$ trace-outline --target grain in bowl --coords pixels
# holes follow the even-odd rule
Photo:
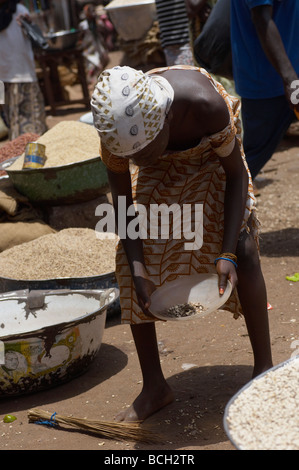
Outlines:
[[[241,450],[299,450],[299,355],[259,376],[253,380],[237,394],[227,406],[226,415],[226,422],[231,440]]]
[[[93,126],[77,121],[61,121],[35,141],[38,143],[46,146],[46,160],[43,168],[48,168],[67,165],[67,164],[80,162],[100,156],[100,140],[97,131]],[[24,152],[20,157],[9,169],[11,171],[18,170],[22,170],[25,157]]]

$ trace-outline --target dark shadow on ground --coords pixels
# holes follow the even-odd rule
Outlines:
[[[260,250],[262,256],[272,257],[293,256],[299,256],[299,228],[292,227],[279,230],[260,234]]]

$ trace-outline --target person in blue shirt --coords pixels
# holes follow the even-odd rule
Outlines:
[[[294,111],[299,113],[299,44],[298,35],[299,13],[299,0],[231,0],[231,35],[233,66],[233,71],[236,89],[242,100],[242,117],[244,133],[243,143],[246,157],[253,180],[272,156],[281,140],[295,117]]]

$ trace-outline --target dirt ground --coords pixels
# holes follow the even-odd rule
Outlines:
[[[230,398],[251,378],[253,359],[244,319],[234,320],[228,312],[220,311],[198,320],[181,322],[157,323],[157,331],[163,371],[175,394],[175,401],[148,419],[144,424],[162,436],[157,444],[146,444],[92,436],[67,429],[58,429],[28,423],[28,409],[40,408],[57,414],[111,421],[118,411],[130,405],[141,389],[141,374],[129,326],[122,326],[117,315],[108,318],[100,351],[91,366],[84,374],[61,386],[31,395],[0,400],[0,450],[102,450],[102,457],[108,452],[140,450],[153,451],[174,450],[178,452],[208,450],[235,450],[224,431],[223,420],[225,407]],[[299,271],[299,227],[298,223],[299,193],[298,183],[299,171],[299,128],[295,125],[291,134],[286,137],[258,180],[258,211],[261,224],[261,261],[268,292],[268,299],[272,307],[269,313],[274,365],[286,360],[298,350],[299,338],[299,283],[287,281],[285,277]],[[61,119],[77,119],[84,111],[77,109],[48,119],[50,127]],[[18,418],[12,423],[3,423],[3,416],[9,413]]]

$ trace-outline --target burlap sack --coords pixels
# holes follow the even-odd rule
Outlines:
[[[41,236],[56,232],[44,222],[40,220],[31,220],[33,221],[22,222],[24,221],[12,222],[8,222],[0,223],[0,252],[1,252],[12,247],[35,239]]]
[[[9,180],[8,180],[1,183],[0,192],[0,252],[19,244],[33,240],[41,236],[51,233],[55,233],[56,230],[53,229],[42,220],[41,213],[38,209],[36,209],[29,203],[27,198],[18,193],[12,185]]]

